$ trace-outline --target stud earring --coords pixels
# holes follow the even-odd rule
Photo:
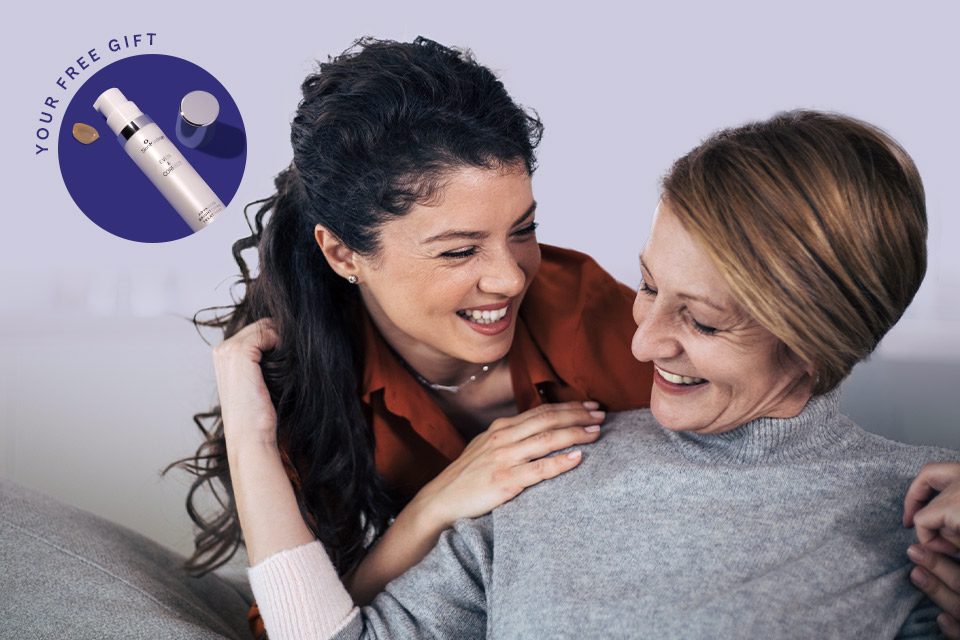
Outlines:
[[[351,284],[357,284],[359,279],[356,275],[350,275],[347,277],[347,281]]]

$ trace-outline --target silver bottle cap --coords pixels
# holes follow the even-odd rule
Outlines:
[[[188,93],[182,98],[176,132],[178,140],[185,146],[191,148],[199,148],[209,143],[213,137],[217,118],[219,114],[219,104],[215,96],[205,91],[197,90]]]

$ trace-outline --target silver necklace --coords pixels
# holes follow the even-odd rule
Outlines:
[[[441,391],[456,394],[460,392],[463,388],[474,382],[488,372],[494,366],[501,361],[483,365],[477,373],[472,375],[465,381],[458,385],[445,385],[431,382],[424,377],[411,367],[407,366],[420,383],[426,387],[436,391]]]

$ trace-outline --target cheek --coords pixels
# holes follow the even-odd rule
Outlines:
[[[481,274],[476,261],[471,261],[467,263],[453,266],[435,265],[418,274],[415,282],[409,286],[411,296],[417,309],[431,316],[447,316],[477,300],[475,294]]]
[[[697,375],[710,381],[714,390],[728,392],[733,389],[752,385],[751,379],[756,373],[756,362],[753,357],[717,337],[702,337],[696,336],[684,341],[684,352],[694,366]]]
[[[748,389],[758,390],[764,392],[772,387],[779,386],[779,382],[790,374],[784,367],[777,349],[776,343],[764,340],[756,348],[738,354],[732,359],[737,373],[731,373],[733,380],[737,382],[736,386]]]
[[[413,308],[417,310],[418,315],[445,316],[455,312],[462,307],[469,298],[469,294],[475,286],[475,279],[468,269],[446,269],[434,270],[416,279],[416,282],[409,282],[406,287],[408,297]]]
[[[425,317],[431,316],[455,303],[450,300],[456,296],[458,278],[454,269],[436,269],[430,265],[411,261],[403,264],[396,263],[384,265],[370,276],[368,283],[369,290],[379,305],[393,322],[403,325],[408,329],[411,322],[422,322]]]

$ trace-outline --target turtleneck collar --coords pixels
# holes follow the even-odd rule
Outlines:
[[[860,437],[860,430],[839,411],[840,391],[839,387],[827,393],[812,397],[798,415],[788,418],[761,417],[720,434],[700,434],[689,432],[666,430],[669,438],[679,446],[685,457],[694,461],[727,464],[758,464],[805,459],[822,456],[825,449],[846,446]]]

